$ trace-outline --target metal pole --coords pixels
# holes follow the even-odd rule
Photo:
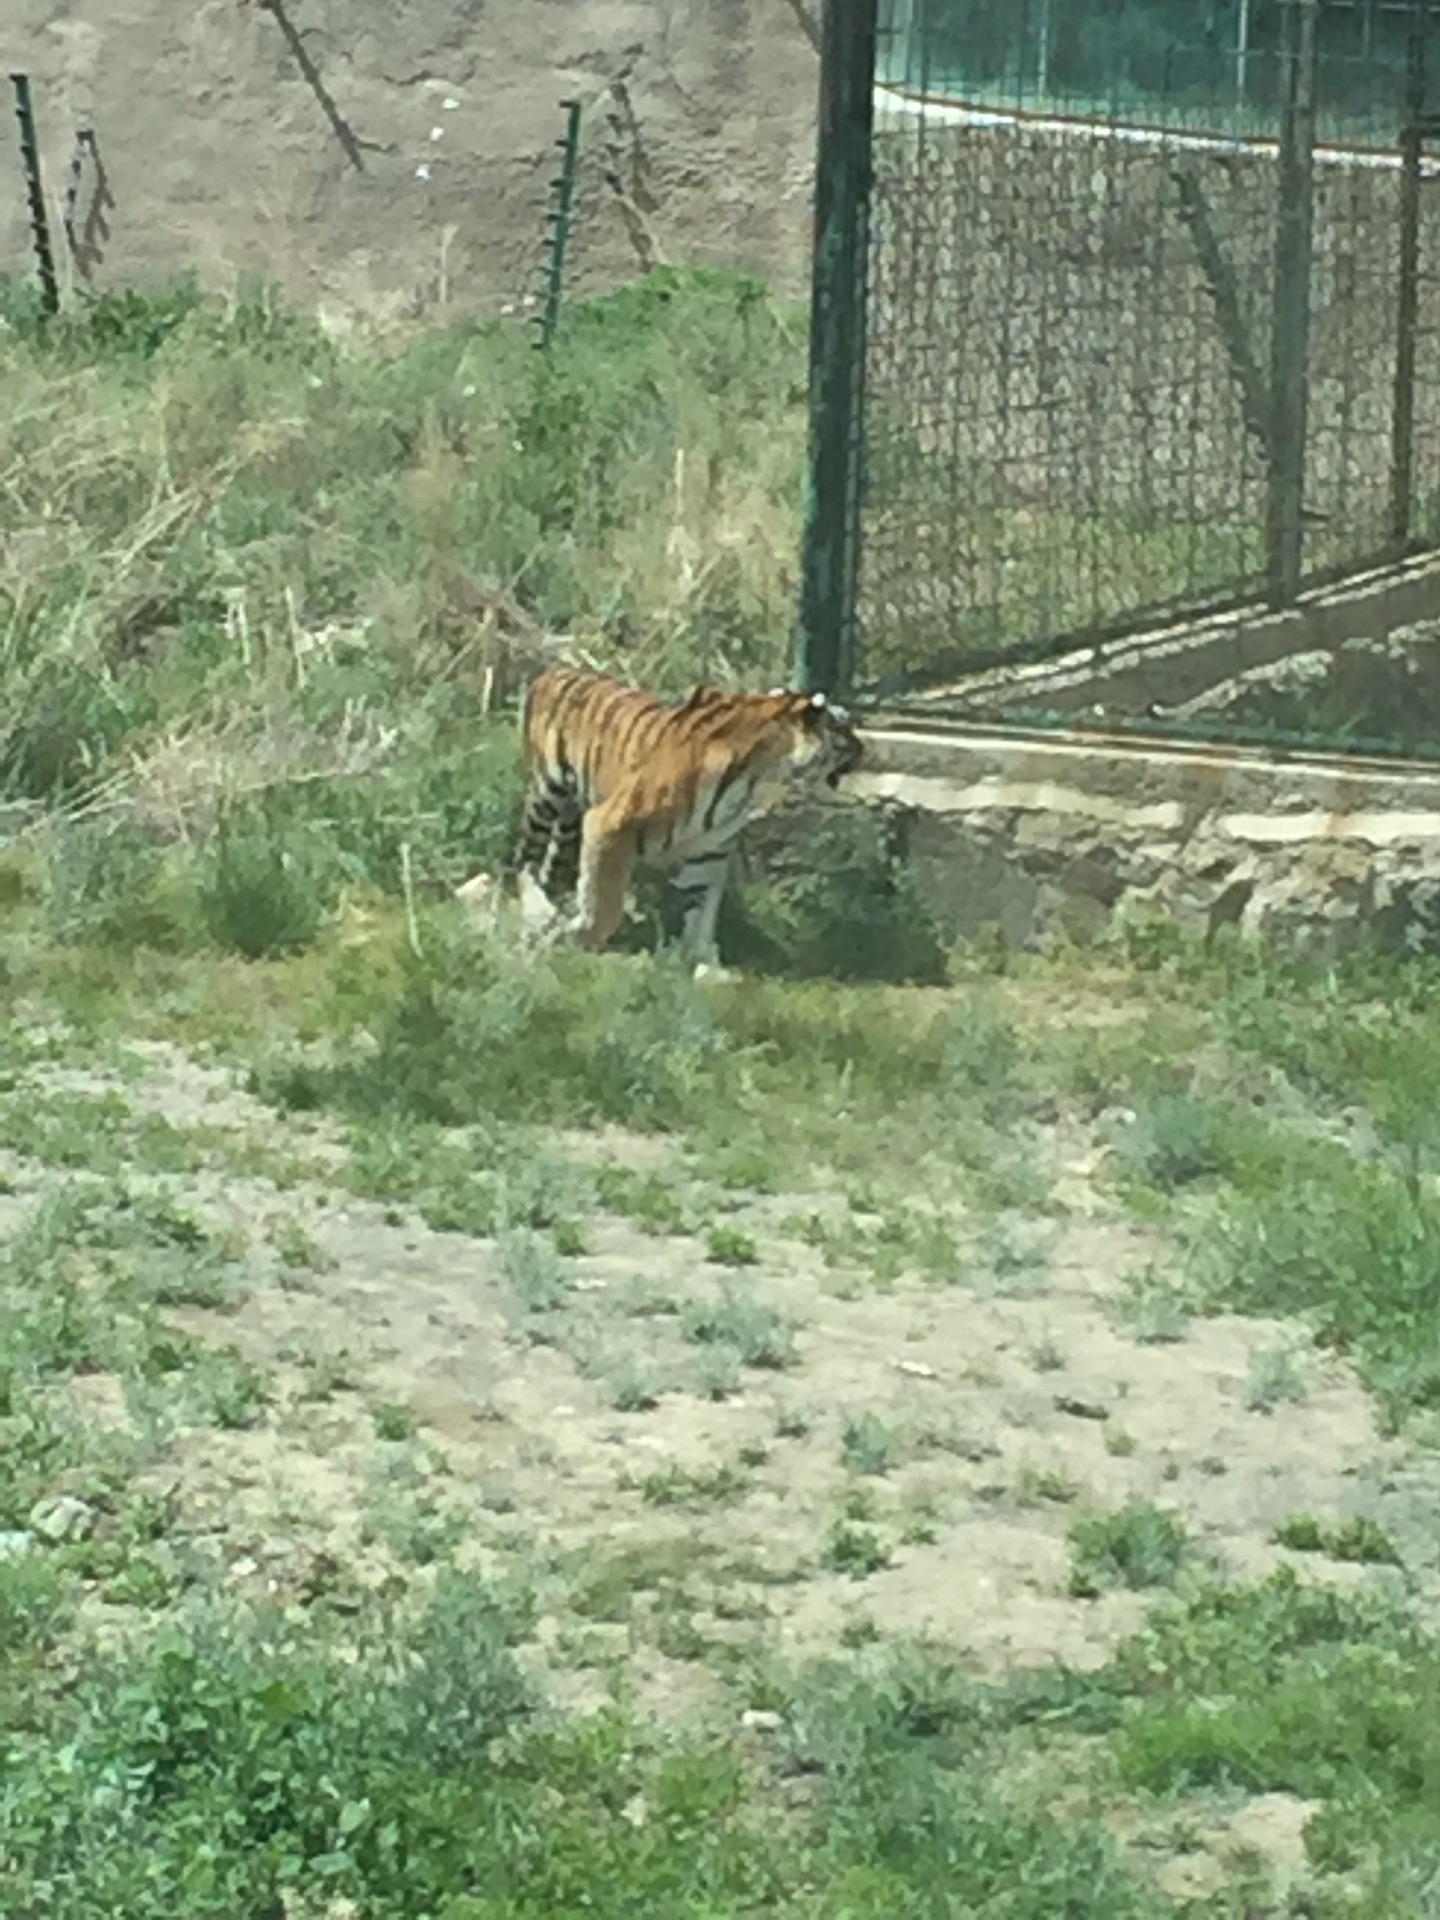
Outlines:
[[[914,69],[913,50],[915,30],[915,0],[889,0],[889,6],[884,8],[884,23],[878,30],[880,39],[884,42],[884,55],[878,59],[881,80],[886,84],[904,86],[911,83]]]
[[[1403,551],[1409,540],[1413,484],[1416,342],[1419,305],[1419,263],[1421,163],[1426,104],[1426,13],[1429,0],[1412,0],[1408,45],[1405,111],[1400,141],[1399,255],[1397,290],[1397,325],[1392,432],[1390,537],[1397,551]]]
[[[51,316],[59,310],[59,296],[43,190],[29,79],[25,73],[12,73],[22,164],[26,183],[32,231],[44,313]]]
[[[853,681],[859,550],[859,523],[877,9],[877,0],[824,0],[816,168],[809,369],[809,449],[796,666],[802,688],[843,697]]]
[[[1250,43],[1250,0],[1239,0],[1235,62],[1235,96],[1237,106],[1244,106],[1248,89],[1247,73]]]
[[[1282,57],[1283,98],[1278,161],[1278,205],[1272,338],[1270,463],[1266,534],[1268,590],[1272,605],[1287,605],[1298,592],[1303,562],[1303,524],[1313,232],[1313,159],[1316,113],[1317,21],[1319,0],[1286,0]]]
[[[551,346],[557,328],[563,292],[565,262],[571,228],[581,117],[581,102],[573,99],[561,102],[567,113],[566,134],[556,144],[562,149],[562,171],[553,184],[555,202],[547,217],[551,228],[545,294],[540,320],[539,346],[546,351]]]

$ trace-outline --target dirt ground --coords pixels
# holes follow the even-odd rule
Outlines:
[[[410,0],[402,7],[320,0],[213,0],[180,10],[161,0],[8,0],[0,26],[6,69],[30,72],[48,196],[63,271],[103,288],[194,270],[221,286],[248,269],[271,274],[303,302],[388,315],[513,308],[538,293],[547,207],[567,97],[583,102],[582,157],[572,264],[575,290],[597,290],[657,260],[753,267],[783,291],[801,292],[808,249],[817,61],[793,0]],[[30,239],[18,147],[11,134],[0,148],[0,274],[30,271]],[[74,253],[64,242],[62,213],[78,131],[93,130],[94,152],[82,156]]]
[[[727,1219],[755,1245],[754,1264],[722,1267],[695,1234],[645,1231],[612,1212],[587,1218],[562,1302],[538,1312],[507,1279],[495,1240],[432,1230],[402,1208],[361,1200],[326,1183],[325,1168],[345,1151],[321,1119],[279,1119],[220,1071],[156,1043],[132,1050],[125,1075],[36,1068],[46,1093],[120,1097],[129,1109],[228,1137],[225,1165],[200,1174],[139,1176],[181,1197],[243,1251],[234,1306],[177,1308],[172,1317],[206,1342],[236,1346],[274,1386],[266,1416],[246,1432],[195,1425],[162,1469],[184,1507],[177,1532],[253,1592],[303,1594],[318,1565],[339,1583],[381,1583],[396,1553],[375,1531],[377,1489],[395,1475],[406,1502],[454,1527],[487,1570],[586,1565],[597,1588],[611,1562],[615,1592],[598,1597],[586,1654],[569,1641],[556,1667],[567,1686],[616,1655],[665,1711],[705,1693],[717,1648],[744,1643],[799,1657],[878,1631],[947,1645],[983,1671],[1054,1661],[1096,1665],[1146,1611],[1144,1593],[1070,1594],[1067,1528],[1074,1515],[1150,1498],[1176,1510],[1226,1573],[1254,1579],[1289,1557],[1271,1531],[1296,1511],[1377,1517],[1400,1541],[1421,1584],[1437,1585],[1434,1485],[1402,1444],[1379,1436],[1372,1404],[1343,1364],[1305,1352],[1303,1394],[1256,1395],[1257,1358],[1299,1348],[1299,1330],[1248,1318],[1196,1318],[1164,1340],[1124,1315],[1125,1283],[1166,1257],[1158,1238],[1125,1216],[1096,1180],[1104,1150],[1056,1135],[1053,1197],[1045,1219],[1016,1220],[988,1265],[951,1284],[863,1276],[805,1243],[795,1223],[834,1204],[835,1195],[732,1195]],[[679,1324],[688,1307],[730,1299],[764,1302],[797,1329],[792,1365],[750,1368],[727,1390],[710,1392]],[[613,1132],[557,1140],[574,1160],[656,1171],[683,1197],[684,1158],[663,1141]],[[826,1536],[847,1512],[878,1538],[884,1565],[827,1570]],[[10,1230],[59,1175],[6,1153],[2,1226]],[[635,1609],[684,1603],[690,1645],[636,1633]],[[654,1387],[654,1404],[619,1412],[605,1386],[630,1368]],[[293,1169],[281,1184],[235,1171],[251,1146]],[[96,1373],[84,1389],[98,1414],[120,1409],[118,1383]],[[378,1437],[376,1408],[403,1409],[407,1447]],[[297,1261],[276,1256],[289,1235],[313,1250]],[[876,1423],[869,1471],[855,1425]]]
[[[1123,1205],[1107,1175],[1106,1124],[1056,1120],[1037,1135],[1036,1210],[1016,1205],[981,1225],[982,1256],[947,1276],[879,1275],[814,1229],[848,1204],[838,1193],[721,1192],[674,1141],[612,1130],[551,1136],[556,1167],[622,1168],[668,1198],[655,1218],[601,1209],[576,1220],[560,1289],[528,1280],[508,1239],[432,1229],[405,1206],[362,1199],[338,1178],[350,1152],[329,1118],[276,1115],[226,1070],[159,1041],[113,1049],[105,1066],[37,1056],[21,1075],[36,1103],[109,1101],[136,1126],[152,1115],[211,1144],[204,1165],[166,1173],[138,1163],[123,1179],[198,1216],[233,1260],[224,1302],[166,1306],[164,1321],[213,1350],[237,1350],[265,1388],[253,1418],[220,1424],[167,1409],[167,1438],[141,1476],[170,1519],[155,1553],[175,1575],[304,1611],[319,1602],[344,1614],[450,1557],[539,1594],[540,1618],[526,1655],[552,1699],[583,1710],[619,1696],[661,1720],[729,1728],[763,1744],[777,1718],[753,1707],[755,1675],[870,1642],[929,1644],[985,1676],[1054,1663],[1095,1669],[1153,1605],[1154,1591],[1073,1591],[1071,1524],[1146,1499],[1176,1514],[1214,1571],[1246,1581],[1288,1562],[1307,1580],[1373,1582],[1377,1569],[1276,1546],[1275,1528],[1298,1513],[1375,1520],[1396,1543],[1421,1612],[1440,1618],[1440,1507],[1424,1450],[1381,1433],[1374,1406],[1345,1364],[1319,1353],[1298,1326],[1252,1319],[1136,1316],[1146,1282],[1173,1270],[1174,1247]],[[1304,1872],[1307,1801],[1272,1793],[1234,1806],[1188,1804],[1167,1815],[1115,1803],[1106,1817],[1167,1892],[1180,1899],[1216,1890],[1239,1859],[1263,1857],[1280,1885]],[[698,1307],[774,1310],[795,1333],[788,1365],[751,1364],[723,1379],[694,1333]],[[11,1236],[69,1173],[14,1149],[0,1151],[0,1236]],[[74,1381],[90,1418],[134,1432],[134,1386],[103,1370]],[[92,1594],[86,1612],[101,1637],[133,1631],[135,1611]],[[560,1236],[535,1236],[554,1271]]]

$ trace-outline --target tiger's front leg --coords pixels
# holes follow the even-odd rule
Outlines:
[[[581,947],[594,951],[604,947],[620,925],[624,915],[626,891],[635,854],[635,833],[626,826],[615,827],[603,806],[591,808],[584,818],[581,835],[576,911],[566,930],[578,937]]]

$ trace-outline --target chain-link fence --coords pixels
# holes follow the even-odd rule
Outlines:
[[[856,687],[894,696],[995,662],[1135,629],[1149,618],[1263,596],[1279,606],[1307,584],[1440,541],[1440,164],[1428,154],[1427,92],[1440,105],[1440,0],[1036,0],[892,0],[881,11],[874,135]]]

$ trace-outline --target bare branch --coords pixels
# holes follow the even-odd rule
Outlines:
[[[818,55],[821,49],[821,37],[819,25],[806,0],[788,0],[789,5],[801,29],[814,50]]]

